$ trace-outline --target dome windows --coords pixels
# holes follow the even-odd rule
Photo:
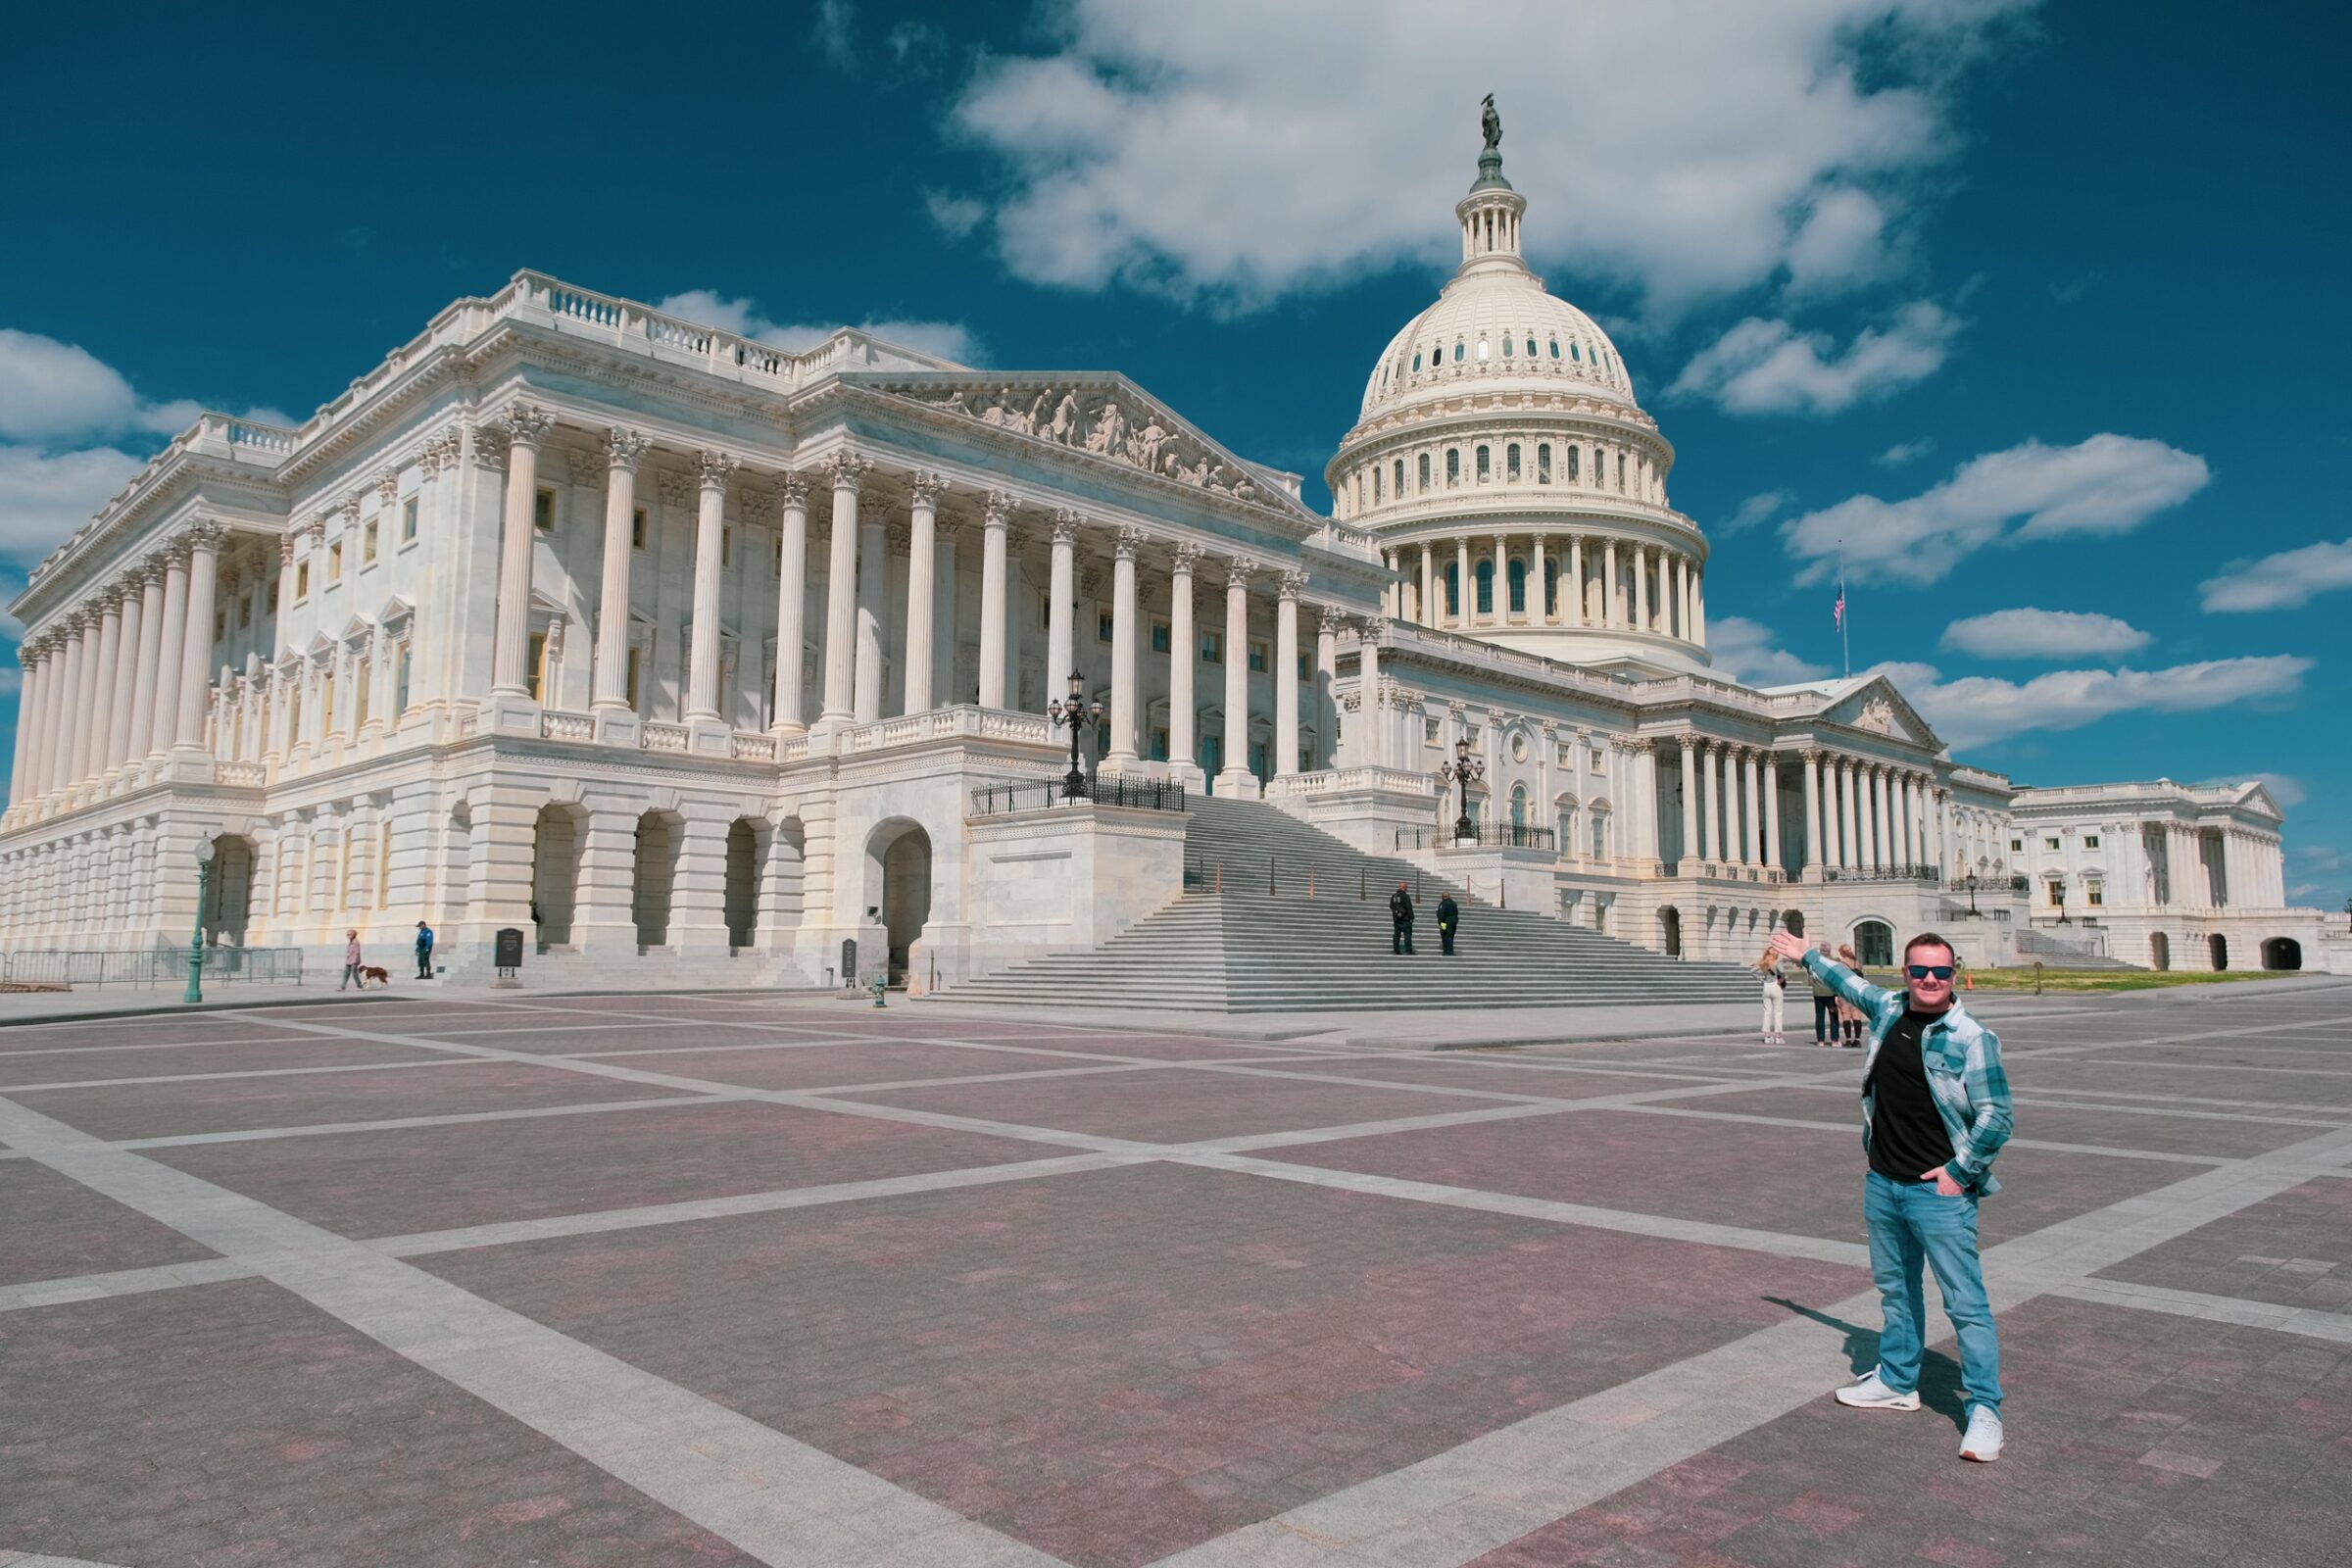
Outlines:
[[[1558,339],[1554,337],[1549,340],[1549,357],[1557,362],[1561,357],[1561,351]]]
[[[1465,359],[1466,345],[1463,340],[1457,339],[1453,347],[1453,360],[1457,365]]]
[[[1502,356],[1506,359],[1512,358],[1513,352],[1513,340],[1507,332],[1502,338],[1501,342]]]
[[[1431,456],[1424,452],[1418,456],[1418,489],[1425,494],[1431,487]]]
[[[1567,483],[1576,484],[1581,482],[1580,448],[1572,445],[1565,449],[1566,471]]]
[[[1550,484],[1552,479],[1552,450],[1549,443],[1540,443],[1537,449],[1537,483],[1546,485]]]
[[[1406,493],[1405,467],[1404,461],[1399,457],[1394,463],[1394,493],[1400,501]]]
[[[1478,483],[1483,484],[1490,482],[1493,476],[1491,459],[1491,450],[1487,445],[1481,444],[1475,449],[1476,479]]]
[[[1515,442],[1507,445],[1505,455],[1505,474],[1508,482],[1515,483],[1519,482],[1522,476],[1522,452],[1520,444]]]
[[[1413,358],[1411,368],[1413,372],[1417,373],[1422,369],[1423,356],[1417,351]]]
[[[1461,476],[1461,456],[1459,448],[1447,448],[1446,455],[1446,481],[1448,488],[1459,484]]]
[[[1525,339],[1525,352],[1528,359],[1536,359],[1538,352],[1536,338],[1531,334]]]

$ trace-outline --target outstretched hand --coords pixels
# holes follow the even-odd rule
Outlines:
[[[1807,951],[1805,941],[1785,930],[1774,933],[1770,947],[1777,957],[1792,961],[1801,961]]]

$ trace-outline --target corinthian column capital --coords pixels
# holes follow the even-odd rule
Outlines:
[[[701,489],[724,491],[737,465],[737,460],[725,453],[711,449],[705,449],[698,455],[698,470]]]
[[[554,416],[544,408],[527,402],[518,401],[508,406],[499,421],[510,445],[529,447],[534,449],[540,445],[554,426]]]
[[[934,507],[947,486],[945,476],[930,470],[918,470],[907,478],[906,483],[911,507]]]
[[[633,472],[652,445],[651,439],[643,432],[625,427],[613,426],[607,430],[604,445],[608,468]]]
[[[874,466],[873,460],[844,449],[834,454],[822,466],[833,488],[855,492],[861,488],[864,478]]]

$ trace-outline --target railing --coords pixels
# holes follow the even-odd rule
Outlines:
[[[1265,799],[1303,797],[1370,789],[1386,789],[1418,796],[1428,796],[1432,787],[1432,774],[1375,766],[1361,766],[1276,776],[1262,784]]]
[[[1874,868],[1850,867],[1825,867],[1825,879],[1830,882],[1865,883],[1918,882],[1936,885],[1943,881],[1943,871],[1938,865],[1885,865]]]
[[[542,710],[540,732],[544,738],[571,742],[585,742],[593,740],[595,727],[593,718],[589,714],[548,710]]]
[[[1086,796],[1071,799],[1064,796],[1064,780],[1059,777],[995,781],[972,789],[972,816],[987,816],[1083,804],[1177,812],[1188,810],[1185,787],[1179,781],[1114,775],[1099,775],[1088,781]]]
[[[1480,847],[1499,847],[1556,851],[1555,829],[1503,823],[1478,823],[1470,834],[1457,836],[1453,829],[1413,828],[1396,830],[1395,848],[1417,850],[1474,844]]]
[[[215,779],[219,785],[249,787],[263,785],[266,781],[266,768],[260,761],[220,760],[215,763]]]
[[[647,751],[670,753],[685,753],[689,748],[689,731],[682,725],[648,722],[640,729],[640,748]]]
[[[775,760],[777,756],[777,738],[768,733],[737,731],[732,733],[730,743],[730,756],[737,760]]]
[[[0,982],[62,986],[151,985],[184,983],[189,971],[188,950],[182,947],[118,951],[34,950],[0,953]],[[303,968],[301,949],[211,946],[203,949],[202,974],[205,981],[301,984]]]

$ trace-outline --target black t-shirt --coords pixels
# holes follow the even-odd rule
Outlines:
[[[1922,1032],[1940,1015],[1907,1010],[1888,1032],[1875,1058],[1864,1092],[1873,1094],[1870,1163],[1874,1171],[1895,1182],[1916,1183],[1924,1173],[1952,1159],[1952,1145],[1930,1090],[1922,1056]]]

